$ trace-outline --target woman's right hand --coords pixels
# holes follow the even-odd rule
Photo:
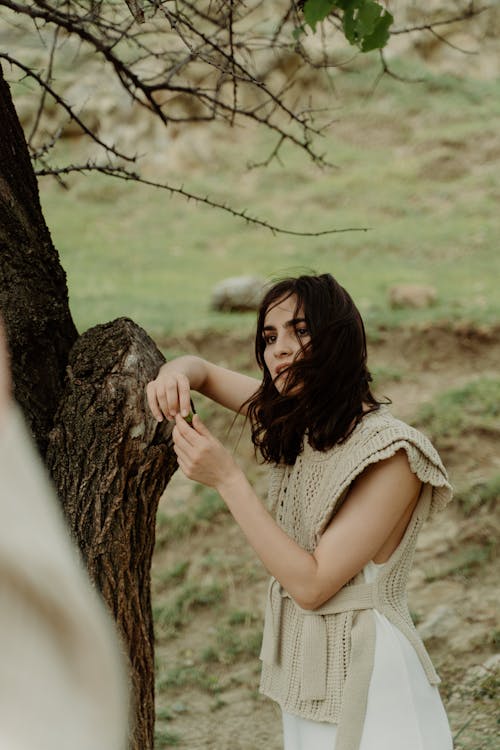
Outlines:
[[[155,380],[148,383],[146,390],[148,403],[154,417],[161,423],[164,417],[170,420],[175,420],[177,413],[184,417],[189,416],[191,399],[190,393],[191,389],[190,381],[187,375],[180,366],[176,366],[175,360],[162,366]]]
[[[261,383],[256,379],[216,365],[195,355],[184,355],[163,364],[156,378],[147,385],[147,399],[152,413],[159,422],[165,418],[173,420],[178,413],[185,418],[189,415],[191,403],[190,390],[197,391],[217,403],[237,413],[246,413],[246,403],[255,393]]]

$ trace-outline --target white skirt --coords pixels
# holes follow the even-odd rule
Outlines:
[[[376,638],[374,664],[369,687],[366,713],[360,746],[361,750],[452,750],[453,743],[448,721],[438,689],[430,685],[416,652],[406,637],[381,614],[375,610]],[[284,750],[335,750],[337,728],[335,724],[313,721],[283,712]],[[373,582],[382,566],[371,562],[364,567],[364,577],[367,582]]]

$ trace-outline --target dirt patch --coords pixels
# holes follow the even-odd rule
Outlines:
[[[157,545],[153,568],[154,607],[167,609],[177,597],[185,596],[194,584],[200,587],[200,596],[188,612],[184,624],[167,637],[157,619],[158,711],[157,748],[178,746],[196,749],[278,750],[282,747],[280,714],[273,704],[258,695],[259,664],[257,656],[267,576],[229,515],[220,508],[210,517],[198,520],[189,534]],[[458,503],[452,504],[422,531],[409,587],[410,608],[415,619],[426,635],[426,645],[443,680],[441,690],[456,739],[457,750],[493,750],[496,735],[495,702],[497,680],[492,659],[500,644],[497,615],[497,573],[494,542],[500,530],[495,496],[466,516]],[[393,414],[411,422],[422,404],[439,398],[439,394],[484,377],[498,378],[500,355],[500,327],[455,326],[444,324],[416,328],[379,331],[368,346],[378,394],[391,396]],[[439,444],[455,486],[464,487],[500,474],[497,431],[476,429]],[[253,368],[253,343],[251,337],[209,333],[160,342],[163,348],[196,353],[226,366]],[[194,519],[200,504],[200,491],[177,473],[162,500],[163,524],[173,523],[181,512]],[[266,493],[266,469],[255,464],[246,429],[235,451],[261,497]],[[234,446],[238,428],[227,434],[232,416],[207,403],[205,417],[220,438]],[[202,594],[215,590],[218,598],[205,606]],[[175,570],[182,570],[182,580],[175,580]]]

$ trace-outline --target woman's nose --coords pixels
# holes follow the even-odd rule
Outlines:
[[[286,356],[292,352],[292,343],[289,335],[284,334],[278,337],[275,349],[275,353],[277,357]]]

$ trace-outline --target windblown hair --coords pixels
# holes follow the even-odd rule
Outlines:
[[[377,410],[381,404],[373,395],[370,389],[371,376],[367,368],[366,334],[360,314],[349,294],[329,273],[316,276],[301,276],[297,278],[287,278],[277,283],[266,293],[259,309],[255,345],[256,360],[263,371],[263,380],[257,392],[248,402],[248,413],[251,425],[253,444],[261,453],[266,462],[293,464],[302,450],[305,433],[313,449],[325,451],[346,439],[367,412]],[[302,356],[294,361],[288,370],[285,387],[282,393],[278,392],[264,360],[266,342],[262,333],[267,312],[280,302],[296,295],[295,318],[302,308],[311,339],[304,347]]]

